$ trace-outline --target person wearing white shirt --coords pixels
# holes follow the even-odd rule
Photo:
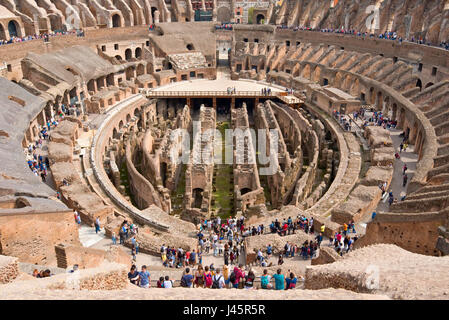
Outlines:
[[[165,276],[165,280],[163,284],[164,284],[164,288],[173,288],[173,281],[169,279],[169,276]]]

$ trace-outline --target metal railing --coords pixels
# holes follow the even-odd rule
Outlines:
[[[265,94],[260,91],[237,91],[233,92],[221,91],[150,91],[148,90],[144,93],[149,97],[271,97],[284,96],[288,94],[284,92],[273,92]]]

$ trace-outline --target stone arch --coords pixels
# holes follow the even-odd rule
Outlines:
[[[119,125],[119,130],[123,128],[124,122],[123,124],[123,120],[120,121],[118,127]]]
[[[262,22],[265,23],[265,16],[262,14],[258,14],[256,17],[256,23],[258,24],[262,24]]]
[[[134,71],[133,67],[128,67],[126,70],[126,80],[132,80],[130,79],[134,77]]]
[[[349,92],[352,82],[352,79],[350,75],[346,75],[343,83],[341,89],[347,92]]]
[[[107,87],[108,86],[114,86],[115,84],[114,78],[114,74],[110,74],[106,76]]]
[[[320,81],[321,72],[321,68],[318,66],[316,67],[315,68],[313,77],[313,81],[319,83]]]
[[[383,106],[383,102],[382,93],[381,91],[378,91],[376,97],[376,106],[377,110],[382,110]]]
[[[374,105],[375,103],[375,92],[373,87],[371,87],[369,93],[369,101],[368,101],[370,105]]]
[[[397,104],[395,103],[393,103],[392,108],[392,119],[395,120],[397,119]]]
[[[114,28],[121,27],[121,18],[119,14],[114,14],[112,17],[112,27]]]
[[[311,77],[311,69],[309,64],[306,64],[303,69],[302,73],[302,77],[305,78],[310,79]]]
[[[217,20],[222,23],[229,22],[231,21],[231,10],[227,7],[219,7],[217,11]]]
[[[135,57],[139,59],[140,58],[142,57],[142,50],[139,46],[137,49],[136,47],[135,53]]]
[[[385,114],[386,112],[387,117],[390,117],[391,119],[390,100],[389,96],[387,96],[384,98],[383,109],[382,109]]]
[[[118,131],[115,127],[113,130],[113,137],[114,139],[118,139]]]
[[[137,76],[139,76],[145,74],[145,68],[143,64],[139,64],[137,67],[136,72]]]
[[[0,40],[6,40],[7,38],[6,30],[5,29],[2,23],[0,23]]]
[[[92,79],[88,81],[87,86],[88,91],[95,92],[95,81]]]
[[[121,62],[123,60],[121,56],[120,55],[116,55],[115,57],[117,60]]]
[[[427,83],[425,87],[426,89],[434,85],[434,83],[430,82],[428,83]]]
[[[335,78],[333,82],[333,85],[338,88],[340,88],[342,85],[343,73],[341,72],[337,72]]]
[[[126,60],[130,60],[132,57],[132,50],[128,48],[128,49],[125,50],[125,58]]]
[[[352,96],[357,97],[359,96],[360,88],[359,79],[357,78],[356,77],[352,84],[350,88],[349,92]]]
[[[126,117],[126,121],[128,124],[131,120],[131,115],[129,114],[128,113]]]
[[[9,35],[11,38],[14,37],[22,37],[21,30],[20,26],[18,22],[14,20],[10,20],[8,24],[8,29]]]
[[[250,188],[242,188],[240,191],[241,195],[244,195],[252,191]]]

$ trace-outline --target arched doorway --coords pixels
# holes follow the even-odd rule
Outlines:
[[[120,15],[116,14],[112,16],[112,24],[113,28],[120,27],[121,27],[121,22]]]
[[[130,49],[126,49],[125,52],[125,58],[126,60],[130,60],[132,57],[132,50]]]
[[[251,189],[247,188],[242,188],[240,191],[241,195],[244,195],[252,191]]]
[[[142,50],[139,46],[139,48],[136,48],[135,53],[135,57],[137,58],[141,58],[142,54]]]
[[[257,24],[264,24],[265,22],[265,16],[262,14],[258,14],[256,18]]]
[[[12,20],[8,23],[8,29],[10,37],[20,37],[20,27],[16,21]]]

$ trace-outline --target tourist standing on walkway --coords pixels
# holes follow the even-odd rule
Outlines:
[[[100,232],[100,221],[98,216],[95,221],[95,231],[96,233]]]
[[[404,188],[407,184],[408,180],[408,176],[409,175],[405,174],[403,176],[403,186]]]

